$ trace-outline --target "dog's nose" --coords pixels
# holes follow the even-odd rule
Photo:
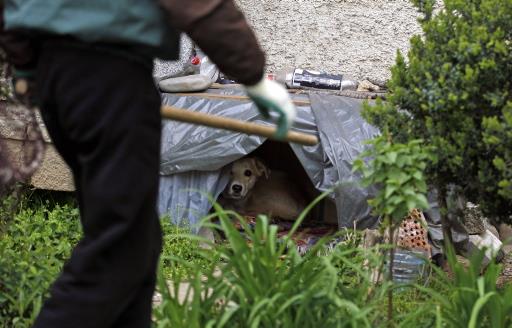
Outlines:
[[[233,184],[235,185],[232,185],[232,190],[236,193],[240,193],[242,190],[242,186],[237,184]]]

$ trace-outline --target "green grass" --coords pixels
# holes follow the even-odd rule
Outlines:
[[[163,220],[164,241],[158,290],[163,294],[163,302],[154,312],[156,327],[298,327],[387,327],[386,319],[386,291],[395,287],[386,282],[374,287],[369,280],[370,269],[382,265],[382,249],[362,250],[360,234],[353,231],[341,231],[346,240],[332,251],[325,251],[321,243],[305,256],[299,256],[291,239],[278,240],[275,227],[262,218],[253,230],[246,226],[245,238],[238,232],[222,210],[217,208],[220,223],[214,227],[222,230],[227,239],[225,243],[206,249],[199,248],[199,238],[189,235],[189,228],[173,226],[167,218]],[[48,288],[60,271],[72,248],[81,236],[78,211],[74,199],[65,194],[34,193],[28,197],[22,196],[15,205],[12,198],[4,198],[0,207],[0,328],[21,328],[30,327],[48,293]],[[452,261],[455,277],[452,281],[442,272],[434,271],[428,287],[413,285],[399,288],[394,294],[395,313],[393,327],[512,327],[512,287],[497,290],[494,286],[500,267],[493,264],[483,275],[479,274],[477,257],[469,272]],[[191,302],[180,302],[163,282],[177,284],[184,281],[190,282]],[[369,259],[369,268],[362,264]]]
[[[211,258],[220,258],[219,262],[204,269],[195,266],[192,274],[176,278],[173,282],[173,288],[168,289],[164,277],[160,276],[159,289],[163,296],[163,303],[154,311],[158,327],[317,327],[320,322],[322,327],[352,326],[371,327],[369,312],[375,307],[374,300],[367,297],[366,292],[370,283],[367,275],[360,275],[359,288],[345,286],[339,276],[340,270],[357,270],[343,259],[353,256],[359,250],[350,248],[324,255],[317,256],[322,250],[322,243],[301,258],[298,253],[295,246],[291,240],[279,241],[277,237],[277,227],[269,225],[267,219],[263,217],[258,221],[254,229],[245,226],[245,237],[240,234],[227,216],[221,216],[219,229],[222,229],[227,239],[227,244],[200,251],[209,254]],[[179,300],[174,292],[183,280],[190,283],[188,292],[191,296],[190,302]]]
[[[31,326],[44,300],[48,295],[48,289],[59,273],[64,263],[70,255],[72,249],[81,237],[81,229],[79,219],[79,214],[73,194],[24,190],[18,198],[13,196],[2,198],[0,206],[0,328],[23,328]],[[212,259],[204,259],[197,255],[198,242],[182,236],[189,233],[188,229],[171,225],[169,220],[163,219],[162,224],[164,235],[163,256],[174,255],[202,268]],[[186,265],[169,265],[163,260],[164,275],[171,280],[173,276],[190,273]]]
[[[376,285],[371,284],[369,274],[372,269],[382,267],[384,246],[369,250],[361,249],[357,236],[349,238],[331,252],[325,252],[322,241],[305,256],[299,256],[291,239],[278,240],[276,236],[277,227],[270,225],[265,217],[260,217],[254,229],[244,225],[244,238],[229,219],[237,213],[229,213],[217,206],[215,215],[219,218],[219,224],[210,226],[223,231],[227,240],[225,244],[199,251],[202,257],[220,259],[209,266],[201,267],[178,257],[168,258],[170,265],[188,265],[190,269],[187,274],[176,276],[169,287],[167,279],[161,273],[159,279],[159,290],[163,296],[163,302],[154,310],[155,328],[176,327],[366,327],[481,327],[508,328],[512,326],[512,285],[499,291],[496,287],[496,280],[500,269],[499,265],[491,264],[483,274],[479,274],[482,253],[474,259],[468,271],[458,263],[453,252],[448,251],[451,268],[456,277],[450,280],[442,270],[432,267],[432,275],[428,286],[418,284],[396,285],[387,281]],[[387,323],[387,293],[391,288],[396,289],[394,296],[394,320]],[[179,298],[176,291],[183,282],[188,282],[185,300]],[[198,240],[191,235],[191,240]]]
[[[226,212],[217,206],[218,225],[207,224],[213,228],[222,230],[227,240],[224,245],[214,245],[209,249],[199,251],[205,258],[219,258],[218,262],[203,268],[188,262],[190,273],[175,277],[170,286],[161,272],[159,279],[159,288],[164,300],[154,311],[155,327],[375,327],[384,325],[386,291],[393,287],[387,282],[374,288],[370,278],[371,268],[382,266],[382,258],[380,249],[366,250],[361,248],[357,233],[346,231],[339,233],[346,236],[345,241],[332,251],[326,252],[324,246],[328,239],[321,241],[304,256],[300,256],[289,234],[284,240],[277,239],[277,227],[269,224],[266,217],[260,217],[254,229],[243,223],[244,238],[229,219],[237,214]],[[417,306],[426,300],[415,291],[402,293],[404,300],[398,308],[408,310],[407,306]],[[408,322],[420,323],[426,322],[425,327],[433,321],[420,317],[425,313],[413,313],[414,318]],[[183,282],[188,282],[185,300],[179,298],[176,292]],[[173,257],[169,259],[170,265],[184,263],[183,259]],[[364,260],[370,260],[368,268],[363,265]],[[405,315],[404,323],[411,316]]]
[[[162,223],[163,239],[163,247],[161,257],[161,264],[165,278],[168,279],[172,279],[178,276],[188,275],[192,273],[191,270],[196,267],[203,269],[211,265],[212,259],[205,257],[203,255],[199,250],[199,241],[195,239],[186,237],[190,235],[190,231],[189,227],[177,226],[171,223],[169,218],[163,218],[161,222]],[[172,258],[180,258],[183,264],[173,263]]]

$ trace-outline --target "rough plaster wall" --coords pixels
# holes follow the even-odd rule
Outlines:
[[[74,185],[71,173],[68,167],[53,146],[46,130],[39,115],[37,115],[43,133],[43,137],[46,143],[46,149],[43,163],[36,173],[31,178],[30,183],[35,187],[39,189],[55,190],[70,191],[74,190]],[[15,161],[21,161],[22,152],[23,146],[24,134],[22,133],[23,129],[13,129],[12,127],[22,122],[14,122],[10,116],[6,116],[0,113],[0,137],[3,141],[9,152],[11,159]],[[5,112],[9,112],[13,107],[8,106]]]
[[[416,20],[417,12],[408,0],[240,0],[236,0],[254,28],[267,55],[268,67],[269,72],[289,67],[313,68],[329,72],[347,74],[361,80],[367,77],[381,80],[389,78],[389,67],[394,63],[397,48],[406,53],[411,35],[421,32]]]
[[[52,144],[50,137],[38,112],[37,117],[42,131],[43,137],[46,143],[46,149],[43,162],[41,166],[31,178],[30,182],[35,187],[41,189],[53,190],[70,191],[75,190],[72,174],[69,168]]]
[[[48,190],[73,191],[74,187],[73,179],[70,171],[68,167],[52,145],[48,143],[44,156],[44,160],[42,164],[31,178],[29,183],[36,188]],[[10,153],[14,158],[22,156],[23,141],[19,140],[7,139],[4,142]]]
[[[70,191],[76,190],[75,189],[72,175],[68,167],[52,145],[48,144],[45,154],[44,160],[41,166],[31,179],[31,184],[35,187],[39,189]]]

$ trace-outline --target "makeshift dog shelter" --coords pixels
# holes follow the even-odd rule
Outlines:
[[[375,225],[377,218],[371,216],[367,201],[371,191],[360,186],[358,176],[352,172],[352,162],[364,148],[364,141],[378,135],[378,130],[364,121],[360,115],[362,100],[334,95],[311,92],[291,95],[298,108],[298,117],[293,130],[318,135],[321,142],[315,146],[289,145],[316,189],[322,192],[333,188],[332,200],[336,203],[338,226],[365,228]],[[202,217],[208,213],[212,205],[208,195],[215,200],[224,189],[229,179],[227,168],[230,163],[253,152],[265,142],[265,138],[170,121],[165,121],[162,129],[161,176],[158,208],[161,215],[168,215],[175,224],[186,222],[193,227]],[[236,88],[209,89],[205,94],[163,94],[163,104],[200,112],[264,124],[271,124],[260,116],[254,104],[244,97],[243,90]]]
[[[363,100],[321,92],[314,91],[291,94],[297,107],[298,116],[293,130],[318,135],[320,143],[314,146],[288,145],[314,187],[320,192],[332,189],[331,199],[336,206],[338,228],[355,228],[362,229],[375,227],[380,219],[371,215],[371,210],[367,203],[374,189],[361,187],[359,175],[352,172],[352,161],[365,149],[365,141],[379,134],[378,129],[368,124],[360,115]],[[167,216],[176,224],[186,224],[196,231],[199,220],[208,213],[212,206],[211,199],[216,200],[229,182],[229,167],[232,162],[247,155],[255,153],[265,145],[265,138],[172,121],[164,121],[162,131],[160,182],[158,209],[160,215]],[[244,94],[242,89],[234,87],[213,89],[201,94],[179,94],[163,93],[162,98],[165,105],[267,125],[271,124],[260,115],[256,107]],[[439,253],[443,240],[440,217],[435,192],[429,194],[430,210],[425,213],[428,224],[429,238],[433,245],[433,255]],[[467,234],[453,231],[454,242],[466,240]],[[278,152],[272,155],[279,161],[282,152]]]

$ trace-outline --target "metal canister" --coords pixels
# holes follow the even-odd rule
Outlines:
[[[346,79],[343,75],[337,74],[329,74],[322,72],[297,68],[296,69],[283,71],[276,74],[276,80],[281,83],[286,84],[287,87],[292,88],[300,88],[298,89],[307,88],[333,90],[356,90],[358,85],[357,81],[350,79]]]

